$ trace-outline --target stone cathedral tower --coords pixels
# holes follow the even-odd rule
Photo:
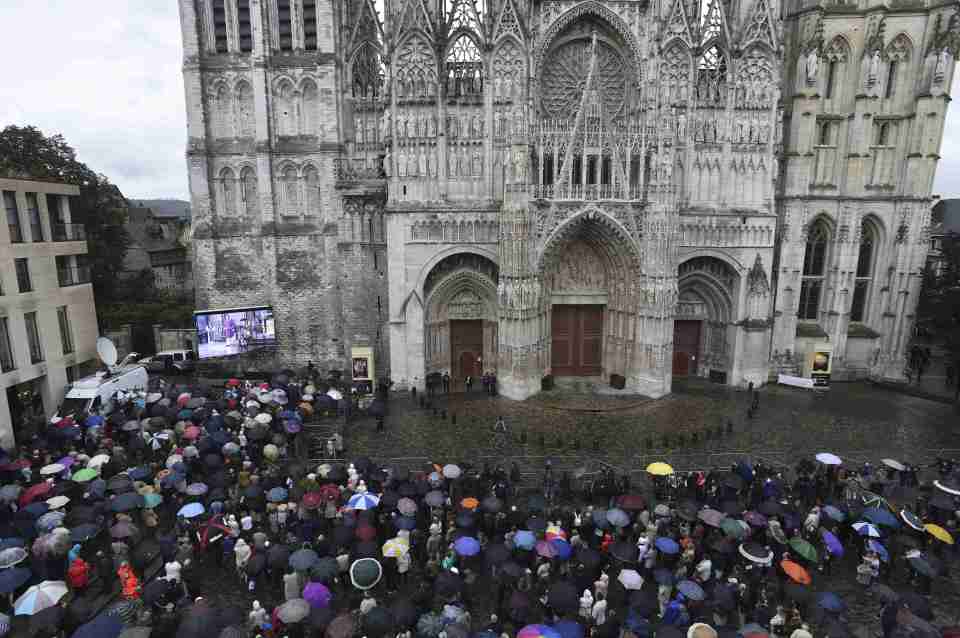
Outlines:
[[[455,379],[495,371],[502,394],[521,399],[538,392],[545,376],[658,397],[670,391],[673,375],[700,375],[731,384],[764,383],[776,372],[800,373],[817,343],[831,343],[834,376],[900,376],[918,294],[932,184],[958,44],[958,3],[770,0],[180,0],[189,131],[188,160],[193,206],[198,309],[272,304],[280,340],[274,362],[346,369],[352,347],[372,347],[378,369],[403,387],[448,370]]]

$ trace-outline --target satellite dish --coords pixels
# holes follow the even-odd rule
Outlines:
[[[105,337],[99,337],[97,340],[96,347],[99,357],[104,364],[109,367],[113,367],[117,363],[118,354],[115,346],[111,340]]]

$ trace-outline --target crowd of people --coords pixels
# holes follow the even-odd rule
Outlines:
[[[230,379],[223,388],[165,387],[118,397],[112,414],[77,414],[56,420],[39,438],[0,459],[0,636],[75,636],[79,638],[232,636],[359,638],[643,638],[649,636],[842,637],[857,629],[847,610],[852,601],[832,591],[839,580],[859,583],[856,595],[876,603],[884,637],[945,635],[943,618],[934,618],[931,601],[953,558],[960,482],[952,462],[940,463],[936,480],[921,485],[914,470],[892,458],[854,468],[828,452],[788,468],[766,467],[744,459],[732,467],[680,475],[665,463],[650,464],[639,481],[601,475],[590,492],[579,492],[544,468],[544,489],[525,490],[519,471],[445,460],[420,468],[389,467],[361,456],[313,467],[296,452],[304,425],[318,410],[336,410],[338,392],[320,384],[298,385],[282,374],[267,385]],[[349,456],[349,434],[328,446],[340,457]]]

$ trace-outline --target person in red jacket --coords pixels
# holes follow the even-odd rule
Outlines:
[[[67,573],[67,580],[69,585],[73,590],[78,592],[84,590],[89,583],[90,565],[81,558],[77,556],[70,564]]]
[[[122,596],[129,600],[140,598],[140,586],[138,578],[129,564],[125,562],[118,568],[117,573],[122,585]]]

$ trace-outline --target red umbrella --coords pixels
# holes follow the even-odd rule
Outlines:
[[[315,510],[319,508],[323,501],[324,497],[322,493],[318,491],[313,491],[305,494],[302,499],[302,503],[303,507],[309,510]]]
[[[376,537],[376,530],[372,527],[368,525],[361,525],[356,528],[355,534],[359,540],[366,541],[370,541]]]
[[[646,509],[646,502],[643,496],[636,494],[630,494],[628,495],[624,495],[619,498],[619,507],[625,510],[638,511]]]
[[[194,425],[191,425],[184,430],[183,438],[191,440],[198,438],[200,433],[200,428]]]
[[[226,383],[226,386],[231,387],[239,386],[242,382],[238,379],[234,378],[230,378]]]
[[[330,484],[326,484],[321,486],[319,492],[326,500],[335,501],[340,498],[340,493],[339,488],[335,485]]]
[[[52,488],[52,484],[46,481],[43,481],[32,486],[26,490],[20,495],[19,502],[20,506],[25,506],[40,497],[44,496],[50,492]]]

